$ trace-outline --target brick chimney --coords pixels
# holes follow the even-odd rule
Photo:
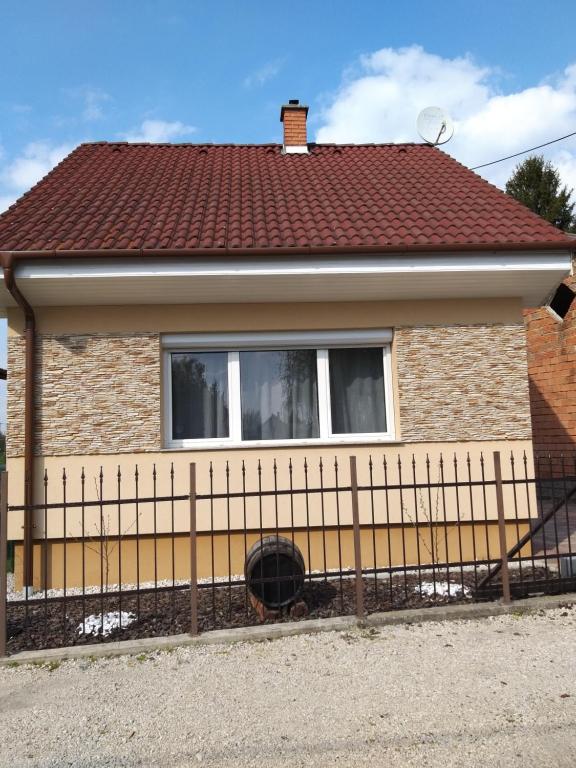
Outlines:
[[[281,107],[281,112],[280,119],[284,126],[284,130],[283,149],[284,153],[308,153],[306,121],[307,122],[308,107],[300,104],[299,100],[293,99]]]

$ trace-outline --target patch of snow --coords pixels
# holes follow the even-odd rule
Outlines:
[[[427,596],[438,596],[443,597],[460,595],[467,596],[471,593],[469,587],[458,584],[450,583],[446,581],[437,581],[435,582],[422,582],[420,586],[414,587],[414,591]]]
[[[80,623],[77,628],[78,635],[101,635],[105,637],[111,634],[115,629],[124,628],[134,621],[136,617],[133,613],[116,611],[100,614],[93,614],[87,617],[84,622]]]
[[[114,593],[121,591],[135,590],[139,587],[136,583],[111,584],[86,586],[84,591],[79,587],[69,587],[66,591],[66,595],[71,597],[84,595],[89,596],[96,596],[101,594]],[[190,581],[181,579],[173,582],[171,578],[163,580],[140,582],[140,589],[150,589],[155,587],[160,588],[189,585]],[[39,599],[61,597],[65,594],[62,588],[57,589],[41,590],[37,590],[30,596],[34,599]],[[24,600],[25,596],[23,591],[15,591],[13,587],[13,577],[11,582],[8,583],[8,593],[7,597],[8,601]],[[215,577],[214,583],[228,581],[227,577]],[[199,579],[197,583],[212,583],[212,579],[207,578],[205,579]],[[239,575],[230,577],[232,581],[240,580],[244,577]]]

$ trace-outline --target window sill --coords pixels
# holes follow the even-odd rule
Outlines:
[[[233,442],[216,441],[166,445],[162,448],[162,452],[188,452],[233,450],[233,451],[276,448],[325,447],[354,446],[388,444],[397,445],[403,442],[393,436],[379,436],[369,435],[365,437],[355,435],[351,437],[322,439],[294,440],[280,440]]]

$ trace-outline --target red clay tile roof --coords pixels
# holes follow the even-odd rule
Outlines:
[[[425,145],[312,145],[309,155],[282,155],[280,145],[150,145],[97,143],[81,145],[0,218],[0,250],[191,249],[271,249],[285,247],[377,247],[382,249],[455,246],[505,246],[520,243],[570,243],[564,234],[441,151]]]

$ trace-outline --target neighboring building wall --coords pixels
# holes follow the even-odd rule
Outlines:
[[[575,451],[576,445],[576,305],[573,304],[563,322],[559,322],[543,307],[526,310],[525,315],[528,355],[528,366],[534,447],[537,452]],[[576,292],[576,277],[572,276],[564,281]]]
[[[399,432],[402,442],[446,442],[509,439],[531,439],[524,330],[518,308],[518,322],[482,323],[418,324],[410,327],[388,322],[377,307],[372,307],[372,327],[391,325],[395,328],[395,382],[398,396]],[[80,333],[42,333],[42,323],[38,337],[37,454],[47,456],[135,453],[161,451],[161,368],[160,333],[135,331]],[[23,455],[23,421],[24,344],[21,335],[9,335],[8,448],[10,458]],[[337,303],[327,310],[324,304],[321,322],[328,328],[346,327]],[[299,327],[307,326],[306,313],[315,311],[302,304]],[[311,317],[310,324],[318,328],[318,317]],[[363,327],[369,327],[370,315],[363,320]],[[185,329],[198,330],[192,321]],[[235,328],[241,330],[240,320],[236,318]],[[366,309],[358,305],[357,316]]]

